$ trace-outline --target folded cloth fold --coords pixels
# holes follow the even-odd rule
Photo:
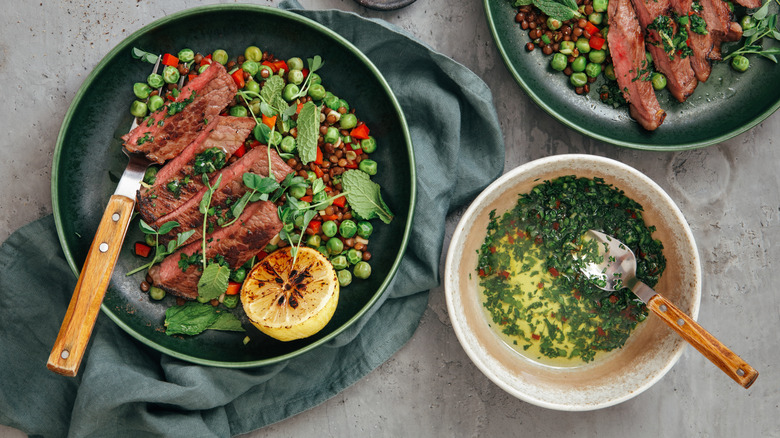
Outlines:
[[[446,215],[466,202],[503,172],[504,145],[489,88],[475,74],[390,24],[339,11],[304,11],[297,3],[285,2],[281,5],[341,33],[367,55],[387,79],[405,113],[414,146],[417,168],[417,206],[409,246],[399,269],[382,300],[358,322],[329,343],[284,363],[253,369],[222,369],[191,364],[152,350],[127,335],[104,315],[99,316],[79,377],[66,378],[47,371],[46,362],[76,281],[60,248],[51,215],[19,229],[0,246],[0,364],[0,422],[34,436],[227,436],[248,432],[296,414],[329,399],[382,364],[411,338],[427,305],[428,290],[438,285]]]

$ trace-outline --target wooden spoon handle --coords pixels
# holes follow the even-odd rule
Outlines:
[[[661,318],[684,339],[739,384],[745,388],[749,388],[758,376],[758,372],[703,328],[691,318],[675,306],[668,300],[659,294],[655,294],[646,305],[657,315]]]
[[[83,266],[71,300],[46,366],[52,371],[67,376],[75,376],[82,360],[115,265],[133,212],[134,200],[120,195],[113,195],[110,199],[99,225]]]

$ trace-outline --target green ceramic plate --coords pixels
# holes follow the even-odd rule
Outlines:
[[[144,263],[131,254],[132,243],[143,239],[136,219],[132,223],[102,307],[107,315],[131,335],[159,351],[194,363],[230,367],[246,367],[270,364],[296,356],[328,341],[354,323],[380,298],[398,267],[408,239],[415,199],[415,171],[412,147],[405,119],[391,89],[375,66],[356,48],[340,36],[315,22],[286,11],[251,5],[218,5],[193,9],[170,15],[147,26],[127,38],[105,56],[83,83],[67,113],[60,132],[53,161],[52,194],[55,219],[61,243],[72,270],[79,273],[103,210],[127,162],[121,150],[120,136],[129,129],[133,119],[128,110],[133,99],[132,84],[149,75],[150,65],[131,58],[131,48],[138,47],[157,54],[188,47],[206,54],[220,47],[230,54],[242,53],[248,45],[257,45],[281,58],[322,56],[326,65],[319,71],[327,88],[349,102],[370,127],[379,147],[373,157],[388,170],[373,178],[383,187],[383,197],[396,216],[391,225],[377,224],[371,240],[373,274],[368,280],[355,282],[343,291],[335,315],[324,330],[308,339],[285,343],[266,337],[249,324],[240,311],[247,333],[209,331],[194,337],[166,336],[163,325],[165,309],[175,302],[171,297],[156,303],[139,289],[144,273],[128,276],[124,274]],[[243,345],[244,335],[249,335],[252,341]]]
[[[531,98],[548,113],[573,129],[597,139],[617,145],[640,149],[671,151],[704,147],[724,141],[751,128],[773,113],[780,105],[780,67],[771,61],[755,56],[751,57],[751,68],[745,73],[737,73],[725,62],[716,63],[708,82],[699,84],[692,96],[684,103],[679,103],[666,91],[657,93],[660,104],[667,111],[667,118],[655,132],[644,131],[628,114],[627,107],[615,109],[601,103],[598,97],[598,82],[591,89],[589,97],[577,96],[568,82],[568,77],[549,68],[549,58],[538,50],[528,53],[523,46],[531,40],[514,20],[516,11],[510,0],[483,0],[487,19],[499,51],[513,76]]]

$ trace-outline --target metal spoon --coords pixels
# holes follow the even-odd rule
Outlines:
[[[683,338],[734,380],[745,388],[750,387],[758,376],[758,372],[724,345],[687,315],[636,277],[636,258],[632,251],[619,240],[598,231],[590,230],[584,235],[586,240],[596,241],[601,260],[588,260],[587,256],[580,257],[583,262],[580,270],[595,282],[598,287],[604,290],[613,291],[626,287],[646,303],[647,307]]]

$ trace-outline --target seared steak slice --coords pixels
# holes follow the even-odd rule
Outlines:
[[[721,60],[721,42],[738,41],[742,36],[742,27],[737,23],[732,21],[734,17],[725,1],[719,0],[699,0],[702,7],[702,15],[707,24],[708,31],[713,39],[713,47],[708,56],[710,60]]]
[[[700,7],[698,12],[692,10],[693,0],[671,0],[675,11],[680,15],[689,17],[689,23],[685,26],[688,32],[691,51],[690,60],[691,66],[698,81],[702,82],[706,82],[709,77],[712,67],[709,55],[714,46],[713,33],[708,29],[709,27],[702,16],[704,7],[702,3],[698,3]],[[704,34],[697,32],[702,24],[707,28]]]
[[[206,259],[211,260],[217,255],[222,255],[232,270],[238,268],[249,260],[265,247],[270,240],[282,229],[282,224],[278,217],[277,208],[272,202],[260,201],[249,205],[240,216],[239,221],[228,227],[217,229],[208,239],[206,251]],[[196,254],[202,254],[202,242],[199,240],[187,245],[165,258],[160,265],[153,266],[149,271],[154,285],[174,295],[188,299],[195,299],[198,295],[197,285],[202,272],[202,266],[200,262],[189,264],[183,271],[179,264],[183,255],[190,257]]]
[[[244,117],[228,117],[216,116],[194,141],[177,156],[162,167],[157,174],[154,184],[149,188],[142,187],[137,194],[139,212],[146,223],[152,224],[162,217],[174,211],[203,189],[202,171],[195,168],[196,161],[199,155],[212,148],[218,148],[225,153],[225,159],[229,158],[241,147],[256,123],[252,118]]]
[[[659,104],[650,82],[645,80],[637,79],[638,73],[647,67],[644,37],[635,12],[630,0],[611,0],[608,7],[609,23],[608,43],[618,84],[625,98],[629,103],[630,115],[642,126],[648,130],[653,130],[660,126],[664,119],[666,114]]]
[[[268,149],[264,146],[257,146],[230,165],[211,176],[210,183],[214,185],[221,174],[222,178],[220,185],[212,196],[210,206],[223,215],[230,211],[231,207],[248,189],[243,182],[244,173],[249,172],[268,177],[269,168],[268,161]],[[208,188],[204,187],[201,191],[176,210],[158,219],[153,226],[157,228],[166,222],[173,220],[178,222],[180,226],[173,229],[169,234],[160,236],[162,241],[167,242],[175,238],[176,234],[194,229],[195,233],[189,241],[199,239],[202,235],[203,215],[199,210],[199,204]],[[275,179],[280,182],[293,170],[278,155],[275,151],[271,150],[271,163]],[[217,229],[221,227],[216,223],[218,219],[214,216],[209,216],[210,228]],[[223,216],[226,222],[230,221],[232,216]]]
[[[162,163],[176,156],[195,139],[206,127],[209,121],[217,116],[235,96],[238,88],[232,78],[221,64],[214,63],[182,88],[179,96],[172,102],[151,115],[148,120],[142,123],[128,134],[122,137],[128,150],[132,152],[140,152],[146,154],[147,158],[158,163]]]
[[[670,0],[633,0],[633,2],[640,25],[646,30],[648,35],[647,42],[649,51],[652,55],[654,64],[657,70],[665,75],[667,79],[667,86],[670,92],[678,101],[683,102],[691,95],[697,85],[697,81],[689,59],[677,53],[672,49],[670,54],[665,51],[665,41],[673,37],[668,34],[677,32],[677,26],[673,19],[669,17],[670,13]],[[664,20],[668,23],[665,32],[665,36],[660,35],[658,30],[652,29],[651,25],[656,19]]]
[[[737,3],[747,8],[753,9],[758,8],[762,6],[762,1],[760,0],[736,0]]]

